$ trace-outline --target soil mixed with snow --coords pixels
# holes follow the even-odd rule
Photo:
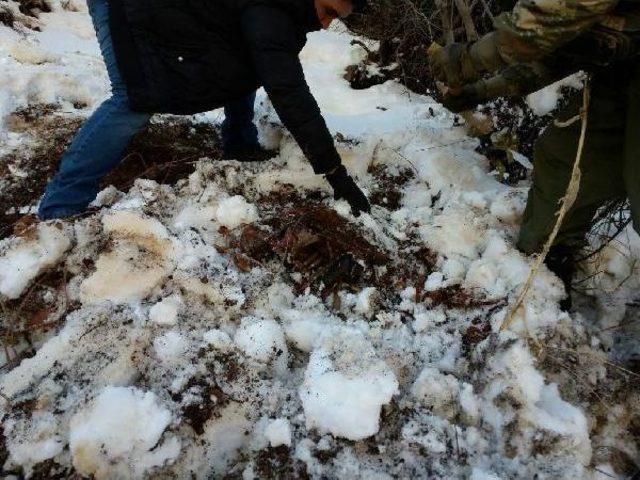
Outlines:
[[[601,288],[572,316],[558,309],[564,288],[548,270],[541,271],[511,332],[497,333],[508,308],[527,276],[532,261],[513,247],[529,183],[501,184],[460,120],[429,98],[413,94],[394,81],[356,91],[342,78],[346,67],[361,62],[366,53],[343,27],[311,35],[302,57],[309,83],[321,106],[347,168],[373,201],[372,213],[353,218],[346,203],[332,201],[326,181],[314,174],[293,139],[283,130],[263,91],[259,95],[258,115],[262,143],[280,151],[271,162],[246,164],[209,157],[189,158],[190,175],[163,182],[140,177],[127,189],[106,188],[95,201],[96,212],[73,221],[43,223],[0,241],[0,290],[6,363],[0,381],[3,445],[0,454],[4,472],[41,478],[84,476],[96,478],[361,478],[580,479],[621,478],[634,472],[640,423],[635,374],[618,366],[619,326],[634,322],[634,306],[627,305],[640,281],[635,265],[640,243],[633,233],[603,251],[600,271],[588,281]],[[76,1],[57,5],[37,19],[40,32],[18,24],[0,27],[0,154],[5,165],[0,190],[30,172],[15,168],[16,159],[37,140],[6,122],[13,112],[38,104],[57,104],[56,116],[87,115],[109,91],[85,7]],[[219,123],[220,111],[191,117],[194,129]]]

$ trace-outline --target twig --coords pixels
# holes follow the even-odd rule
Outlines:
[[[476,41],[479,37],[475,25],[472,18],[470,9],[466,1],[467,0],[454,0],[454,2],[462,20],[465,30],[468,41]]]

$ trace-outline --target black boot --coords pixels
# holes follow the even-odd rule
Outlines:
[[[545,263],[551,272],[552,272],[563,282],[567,296],[560,303],[560,308],[564,311],[569,312],[572,306],[571,289],[573,277],[576,271],[575,254],[575,249],[565,245],[554,245],[551,248],[545,260]]]
[[[223,160],[236,160],[242,162],[256,162],[269,160],[277,155],[277,151],[264,149],[259,144],[251,145],[242,145],[226,148],[223,151]]]

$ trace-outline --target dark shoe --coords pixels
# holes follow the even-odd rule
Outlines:
[[[575,249],[565,245],[554,245],[551,248],[545,262],[550,271],[552,272],[563,282],[567,297],[560,302],[560,308],[564,311],[569,312],[572,306],[571,289],[573,277],[576,271],[575,254]]]
[[[263,149],[260,145],[252,145],[248,146],[242,146],[224,149],[223,154],[223,160],[235,160],[241,162],[257,162],[266,161],[276,156],[278,152],[274,150]]]

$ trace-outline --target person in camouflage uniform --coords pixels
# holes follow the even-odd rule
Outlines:
[[[575,266],[574,255],[583,245],[596,212],[606,201],[629,197],[634,228],[640,232],[640,63],[638,54],[640,43],[640,0],[519,0],[511,10],[495,18],[495,30],[473,43],[451,45],[429,51],[435,76],[450,87],[443,102],[454,111],[467,110],[498,96],[525,95],[579,70],[589,72],[591,85],[588,127],[582,161],[582,176],[578,198],[566,216],[546,264],[564,281],[568,293]],[[560,199],[564,196],[576,156],[580,132],[580,121],[564,127],[559,124],[578,115],[582,106],[582,94],[576,94],[558,114],[558,122],[550,126],[538,140],[535,147],[533,180],[518,240],[518,248],[528,254],[540,252],[554,227]],[[571,307],[569,298],[562,307]]]

